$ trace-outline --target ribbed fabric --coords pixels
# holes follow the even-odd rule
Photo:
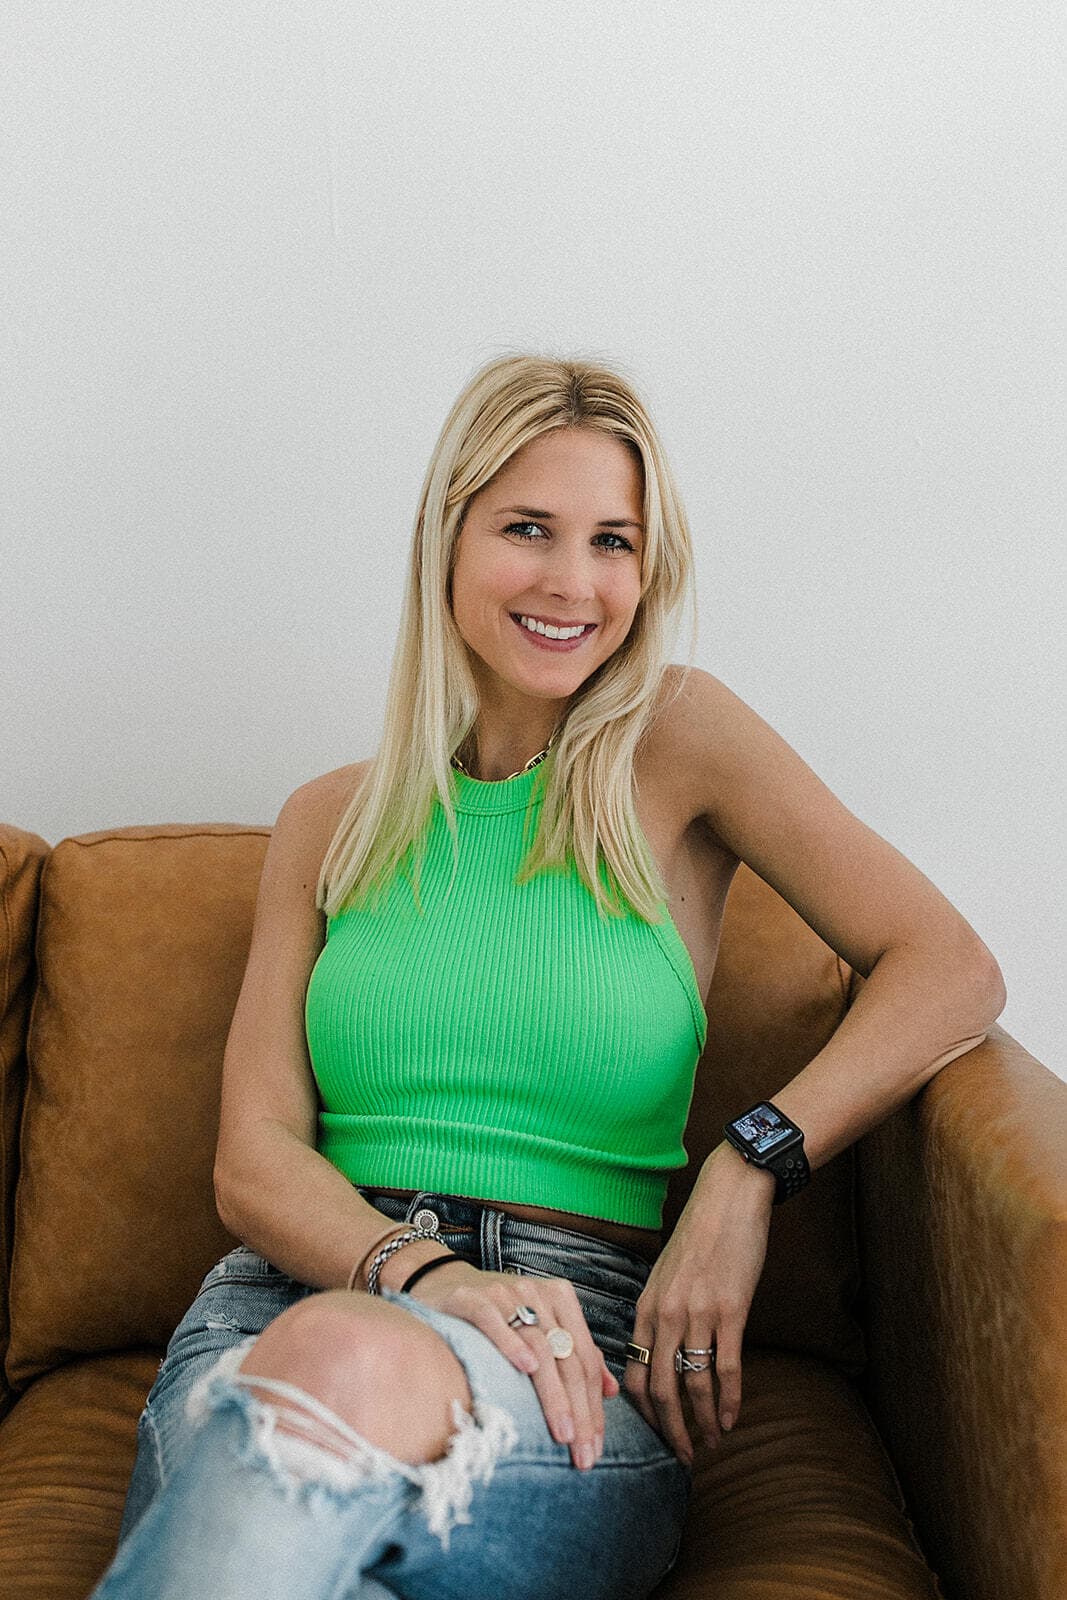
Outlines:
[[[419,889],[424,915],[415,906],[410,870],[398,871],[375,910],[352,906],[327,922],[327,939],[309,979],[305,1010],[308,1047],[321,1099],[317,1148],[355,1184],[422,1189],[550,1207],[658,1229],[670,1172],[687,1162],[682,1139],[707,1022],[690,956],[664,904],[662,923],[649,925],[635,914],[602,920],[576,869],[541,874],[519,887],[513,880],[525,853],[524,818],[531,797],[529,839],[541,808],[536,769],[511,780],[485,783],[454,771],[460,863],[449,895],[453,847],[439,798],[434,801]]]

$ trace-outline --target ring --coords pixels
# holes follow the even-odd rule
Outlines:
[[[558,1359],[563,1359],[572,1354],[574,1347],[572,1335],[566,1329],[557,1326],[546,1331],[546,1338],[554,1356]]]
[[[675,1372],[680,1374],[687,1371],[706,1371],[712,1363],[708,1362],[696,1362],[689,1360],[685,1347],[679,1347],[675,1352],[674,1361]],[[712,1354],[712,1351],[699,1351],[694,1350],[692,1354]]]
[[[650,1365],[651,1351],[631,1341],[626,1344],[626,1360],[634,1360],[645,1365]]]
[[[524,1305],[518,1305],[516,1309],[514,1315],[508,1319],[508,1326],[515,1327],[522,1325],[538,1325],[538,1315],[534,1309]]]

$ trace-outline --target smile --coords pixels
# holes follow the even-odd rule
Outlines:
[[[595,631],[596,624],[577,625],[573,628],[557,628],[520,614],[509,613],[519,630],[530,644],[537,648],[568,652],[580,647],[584,640]]]

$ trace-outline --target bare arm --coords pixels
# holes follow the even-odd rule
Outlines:
[[[908,859],[851,813],[771,727],[715,677],[696,668],[682,696],[685,756],[696,786],[695,803],[725,845],[781,894],[830,947],[869,981],[829,1042],[774,1099],[805,1132],[805,1153],[813,1170],[845,1149],[917,1092],[942,1066],[979,1044],[1005,1004],[1004,980],[994,957],[962,915]],[[747,1183],[758,1184],[761,1176],[725,1143],[717,1152]]]
[[[674,706],[672,768],[686,785],[690,816],[702,816],[726,848],[772,886],[843,960],[867,979],[862,993],[824,1048],[774,1096],[774,1103],[803,1130],[809,1165],[816,1169],[914,1096],[942,1066],[979,1044],[1005,1004],[1004,980],[992,954],[957,910],[912,863],[853,815],[772,728],[718,679],[692,668]],[[662,1431],[684,1460],[692,1454],[672,1354],[687,1342],[716,1350],[717,1409],[710,1368],[688,1373],[684,1384],[699,1428],[712,1445],[736,1419],[740,1408],[742,1335],[765,1256],[775,1185],[772,1174],[750,1165],[723,1139],[704,1161],[676,1227],[637,1303],[633,1340],[653,1352],[651,1368],[632,1363],[623,1385],[647,1420]]]
[[[390,1224],[315,1147],[319,1099],[306,1043],[304,1007],[308,978],[325,941],[325,919],[313,901],[322,856],[362,769],[344,768],[302,786],[291,795],[280,812],[269,843],[259,887],[250,952],[225,1051],[219,1133],[214,1172],[216,1203],[220,1218],[231,1234],[299,1281],[320,1288],[344,1288],[354,1264]],[[395,1289],[424,1261],[440,1255],[448,1247],[431,1241],[408,1244],[385,1264],[380,1282]],[[470,1270],[464,1262],[438,1269],[443,1276]]]

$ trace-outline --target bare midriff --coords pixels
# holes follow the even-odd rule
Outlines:
[[[661,1230],[641,1228],[605,1219],[553,1209],[471,1197],[458,1197],[472,1199],[473,1203],[491,1207],[522,1219],[593,1235],[634,1251],[650,1264],[654,1264],[662,1245]],[[366,1185],[376,1194],[382,1194],[410,1200],[420,1191],[405,1190]]]

